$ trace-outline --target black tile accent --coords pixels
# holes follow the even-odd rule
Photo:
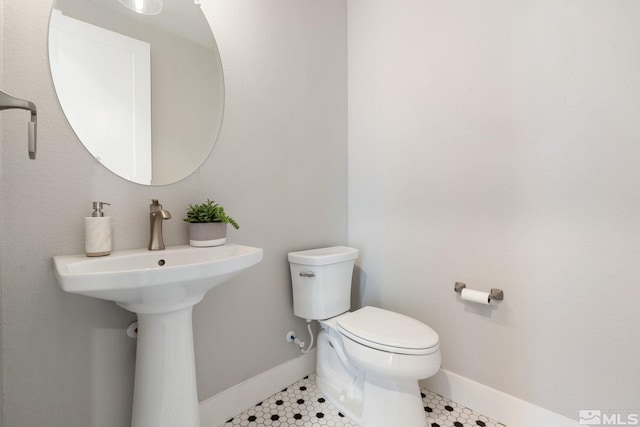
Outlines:
[[[319,418],[324,418],[325,414],[324,416],[324,413],[320,412],[318,413],[316,413],[316,417]]]
[[[454,426],[457,427],[463,427],[465,426],[461,423],[457,421],[455,423],[454,421]]]
[[[452,412],[454,410],[450,405],[446,405],[445,408],[447,411]]]
[[[483,427],[487,426],[486,425],[483,421],[479,420],[477,420],[475,421],[476,425]]]
[[[278,416],[280,415],[275,414],[271,415],[270,419],[273,421],[277,421],[280,417]]]

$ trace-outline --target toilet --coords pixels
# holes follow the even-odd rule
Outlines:
[[[317,341],[316,384],[319,390],[345,415],[362,427],[386,427],[390,426],[417,427],[427,426],[418,380],[430,377],[439,370],[441,361],[438,335],[431,328],[415,319],[401,314],[370,306],[350,312],[351,287],[353,268],[359,253],[357,249],[341,246],[288,253],[292,279],[294,314],[308,321],[316,320],[322,325]]]

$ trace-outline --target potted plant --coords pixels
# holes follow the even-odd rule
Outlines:
[[[183,220],[189,223],[190,245],[197,247],[206,247],[223,245],[226,241],[227,224],[231,224],[235,229],[239,229],[238,223],[232,218],[226,214],[223,207],[211,200],[207,199],[207,201],[201,204],[189,205],[186,216]]]

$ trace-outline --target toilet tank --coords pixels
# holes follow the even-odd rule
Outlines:
[[[292,279],[294,314],[307,320],[317,320],[326,319],[348,311],[350,308],[351,288],[353,268],[359,253],[357,249],[341,246],[293,252],[288,254]]]

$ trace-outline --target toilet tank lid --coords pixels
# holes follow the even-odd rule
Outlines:
[[[326,265],[358,259],[359,250],[344,246],[335,246],[333,247],[322,248],[302,251],[292,252],[288,253],[288,261],[292,263],[306,265]]]

